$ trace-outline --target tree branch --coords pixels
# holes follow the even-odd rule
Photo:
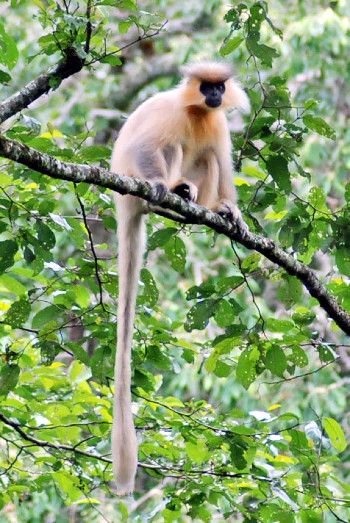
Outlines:
[[[271,239],[253,234],[249,231],[240,229],[236,224],[227,222],[216,213],[193,203],[189,203],[172,193],[167,193],[162,202],[152,202],[151,184],[137,179],[118,175],[107,170],[93,166],[75,164],[63,162],[47,154],[39,152],[21,143],[6,138],[0,135],[0,155],[24,165],[34,170],[52,177],[77,183],[84,182],[108,188],[123,194],[131,194],[142,198],[152,203],[163,209],[174,211],[185,217],[187,223],[203,224],[250,249],[254,249],[276,264],[285,269],[287,273],[296,277],[302,282],[312,296],[317,299],[320,305],[343,331],[350,336],[350,315],[343,309],[318,278],[313,270],[276,245]]]
[[[97,58],[87,63],[84,59],[80,57],[76,50],[72,47],[64,50],[65,55],[63,60],[61,61],[47,73],[43,73],[16,93],[8,98],[0,104],[0,125],[8,119],[27,107],[34,101],[50,91],[51,88],[56,89],[61,83],[65,79],[81,70],[86,65],[90,65],[98,60]],[[158,29],[151,33],[141,36],[115,51],[106,54],[100,58],[120,53],[124,49],[128,48],[144,40],[152,38],[160,33],[167,23],[167,19]],[[91,19],[91,10],[92,6],[89,0],[87,11],[87,17],[88,19],[86,33],[85,51],[89,50],[92,31]]]
[[[64,79],[80,71],[84,65],[84,61],[77,53],[74,48],[66,49],[66,57],[50,71],[42,74],[29,83],[18,92],[13,95],[0,104],[0,124],[30,105],[30,104],[41,96],[48,93],[51,88],[57,88]]]

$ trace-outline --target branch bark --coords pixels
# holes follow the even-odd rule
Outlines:
[[[254,234],[249,231],[240,229],[236,224],[227,222],[214,212],[193,203],[189,203],[172,193],[168,192],[162,202],[153,202],[151,195],[151,186],[148,182],[128,177],[120,176],[105,169],[97,167],[63,162],[47,154],[39,152],[23,144],[0,135],[0,156],[13,160],[43,174],[49,175],[50,177],[78,183],[85,182],[108,188],[123,194],[132,194],[158,206],[161,211],[173,211],[185,217],[187,223],[198,224],[203,224],[237,242],[249,249],[255,250],[300,280],[312,296],[317,299],[320,305],[335,322],[345,334],[350,335],[350,316],[339,304],[322,283],[313,270],[276,245],[274,241],[268,238]]]

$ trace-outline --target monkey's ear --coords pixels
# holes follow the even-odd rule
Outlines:
[[[250,102],[248,96],[245,91],[241,88],[239,84],[233,80],[231,80],[228,87],[227,91],[228,99],[229,97],[228,105],[232,107],[236,108],[245,114],[249,114],[251,109]]]

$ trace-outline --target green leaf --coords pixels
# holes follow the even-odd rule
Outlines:
[[[256,346],[251,348],[248,348],[243,351],[240,356],[237,364],[236,373],[237,380],[242,384],[244,388],[248,389],[251,384],[256,378],[256,364],[260,357],[259,351]]]
[[[282,320],[273,318],[269,318],[266,323],[267,327],[269,331],[277,333],[279,332],[283,333],[287,333],[291,331],[294,327],[294,326],[293,322],[286,320]]]
[[[64,498],[68,499],[71,502],[77,501],[81,497],[83,496],[83,492],[78,488],[79,482],[79,478],[73,476],[66,471],[52,472],[52,476],[59,488],[62,493]]]
[[[336,356],[336,354],[332,348],[324,344],[320,344],[317,348],[321,362],[325,363],[330,362],[335,360]]]
[[[150,307],[154,307],[158,300],[159,292],[155,281],[151,273],[146,268],[142,268],[140,278],[144,286],[142,295],[138,296],[138,303],[146,305]]]
[[[336,135],[335,130],[324,120],[320,116],[305,115],[303,118],[303,124],[311,130],[321,135],[331,139],[335,141]]]
[[[215,314],[215,320],[220,327],[224,328],[229,326],[236,320],[239,313],[243,310],[238,303],[233,300],[228,301],[223,299],[218,304]]]
[[[13,277],[6,273],[0,276],[0,285],[4,286],[7,290],[14,294],[18,296],[22,296],[26,294],[27,290],[25,286],[19,281]]]
[[[136,369],[134,373],[134,384],[139,387],[140,387],[147,392],[153,391],[154,389],[154,380],[151,374],[140,370],[141,369]]]
[[[76,384],[81,383],[85,381],[91,377],[91,371],[86,365],[79,361],[73,361],[69,368],[68,375],[69,378],[71,383]]]
[[[312,187],[309,194],[309,201],[311,205],[313,205],[316,209],[321,210],[321,211],[326,209],[326,196],[324,191],[322,187]]]
[[[88,307],[88,306],[90,302],[90,293],[88,289],[83,285],[74,285],[73,291],[75,296],[75,300],[79,307],[83,309],[84,308]]]
[[[245,257],[241,264],[241,266],[243,270],[242,272],[246,274],[249,273],[253,272],[258,269],[261,259],[261,255],[258,253],[254,253]]]
[[[0,242],[0,274],[4,272],[7,268],[11,267],[14,263],[14,256],[18,250],[18,246],[16,242],[12,240],[6,240]]]
[[[221,47],[220,52],[221,56],[226,56],[231,53],[240,46],[240,45],[244,40],[244,38],[240,36],[236,36],[236,37],[230,39]]]
[[[32,324],[33,328],[37,328],[41,329],[43,327],[48,323],[53,320],[57,320],[59,315],[60,315],[61,310],[58,306],[54,305],[51,305],[41,310],[33,317]]]
[[[184,242],[178,235],[174,235],[176,236],[171,237],[164,247],[164,251],[169,259],[172,267],[178,272],[182,273],[185,269],[186,257],[186,248]]]
[[[173,235],[177,233],[177,229],[175,228],[167,228],[156,231],[150,238],[149,238],[147,246],[149,251],[156,249],[158,247],[163,247],[169,240]]]
[[[172,367],[170,359],[165,352],[161,351],[159,347],[155,345],[149,345],[147,348],[147,361],[149,361],[158,369],[165,371],[169,371]]]
[[[108,147],[101,145],[93,145],[85,148],[79,151],[78,158],[80,161],[91,162],[103,160],[108,160],[111,155],[111,151]]]
[[[265,360],[265,365],[267,369],[269,369],[272,374],[278,376],[282,378],[283,374],[287,367],[287,360],[283,350],[279,346],[274,346],[269,349],[266,355]]]
[[[12,177],[8,174],[4,172],[0,172],[0,186],[2,186],[4,187],[11,184],[13,181]]]
[[[0,83],[3,84],[8,84],[11,80],[12,79],[10,75],[4,71],[2,70],[0,70]]]
[[[104,56],[106,57],[101,58],[100,62],[103,63],[107,63],[112,66],[117,66],[122,65],[122,61],[121,58],[114,54],[115,55]]]
[[[214,294],[216,290],[215,285],[215,283],[210,279],[206,281],[205,281],[198,286],[194,286],[189,289],[188,290],[186,294],[186,299],[188,300],[192,300],[198,298],[207,298]]]
[[[274,59],[278,56],[277,50],[264,44],[259,43],[257,39],[256,35],[246,37],[246,44],[249,51],[260,60],[262,64],[270,68]]]
[[[56,241],[55,236],[51,229],[45,224],[41,221],[37,221],[36,226],[38,237],[41,247],[42,247],[46,250],[51,250],[55,245]]]
[[[316,315],[312,310],[308,309],[305,307],[297,307],[295,311],[292,315],[292,318],[295,323],[301,325],[307,325],[311,323],[315,320],[316,316]]]
[[[205,328],[208,323],[210,318],[215,314],[218,304],[217,300],[209,299],[207,300],[203,300],[195,304],[190,310],[187,315],[187,318],[184,326],[186,331],[190,332],[195,329],[201,330]]]
[[[4,26],[0,22],[0,62],[6,66],[11,70],[16,65],[19,56],[17,46],[15,40],[6,33]]]
[[[292,349],[292,354],[288,356],[288,360],[295,364],[296,366],[301,367],[301,368],[307,366],[309,361],[308,357],[305,351],[299,346],[294,346]]]
[[[286,192],[286,193],[290,193],[291,189],[291,185],[290,174],[288,168],[288,163],[286,159],[282,156],[270,156],[266,162],[266,167],[269,173],[280,189]]]
[[[247,466],[247,462],[244,454],[247,449],[249,445],[241,436],[237,435],[229,439],[230,452],[231,458],[235,466],[239,470],[243,470]]]
[[[101,346],[95,349],[90,363],[93,376],[98,382],[104,384],[108,384],[107,376],[113,376],[113,366],[112,353],[110,347]]]
[[[340,452],[343,452],[347,446],[347,442],[342,428],[338,422],[334,418],[322,417],[322,424],[334,448]]]
[[[342,274],[346,276],[350,276],[350,249],[349,249],[345,247],[339,247],[335,252],[335,258],[337,266],[341,274]]]
[[[118,29],[120,34],[124,34],[127,33],[127,32],[133,24],[133,21],[128,19],[126,20],[120,21],[118,24]]]
[[[318,511],[310,509],[304,509],[299,512],[301,517],[301,523],[322,523],[324,522],[323,511]]]
[[[11,365],[9,364],[1,368],[0,373],[0,395],[5,396],[12,390],[15,388],[18,381],[18,378],[20,373],[20,369],[18,365]]]
[[[195,443],[191,443],[193,442],[187,441],[185,446],[186,452],[190,459],[199,465],[203,463],[204,461],[208,459],[209,455],[209,453],[208,449],[203,441],[199,440]]]
[[[216,363],[215,367],[213,372],[217,377],[222,378],[228,377],[231,373],[232,371],[232,367],[224,362],[223,362],[219,360]]]
[[[59,343],[52,341],[46,340],[44,340],[39,342],[36,346],[40,349],[41,357],[41,361],[43,365],[51,365],[57,355],[63,350]]]
[[[13,303],[7,313],[5,317],[5,322],[15,327],[19,327],[23,325],[27,320],[31,311],[31,306],[28,300],[22,297],[21,299]]]

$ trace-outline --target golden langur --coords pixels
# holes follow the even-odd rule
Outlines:
[[[169,190],[188,200],[201,204],[232,220],[240,220],[240,213],[236,206],[236,195],[232,180],[233,170],[231,155],[231,139],[224,110],[233,107],[249,112],[249,101],[247,95],[232,78],[231,68],[226,64],[213,62],[196,64],[184,67],[184,80],[177,88],[157,94],[140,105],[131,115],[122,128],[114,147],[111,165],[112,171],[118,174],[144,179],[152,183],[153,202],[161,201],[165,194]],[[137,286],[145,245],[144,215],[149,208],[146,202],[136,197],[116,195],[119,248],[118,262],[119,268],[119,294],[114,407],[112,437],[112,450],[113,468],[117,486],[117,494],[124,495],[133,492],[137,463],[137,441],[131,407],[131,350]]]

